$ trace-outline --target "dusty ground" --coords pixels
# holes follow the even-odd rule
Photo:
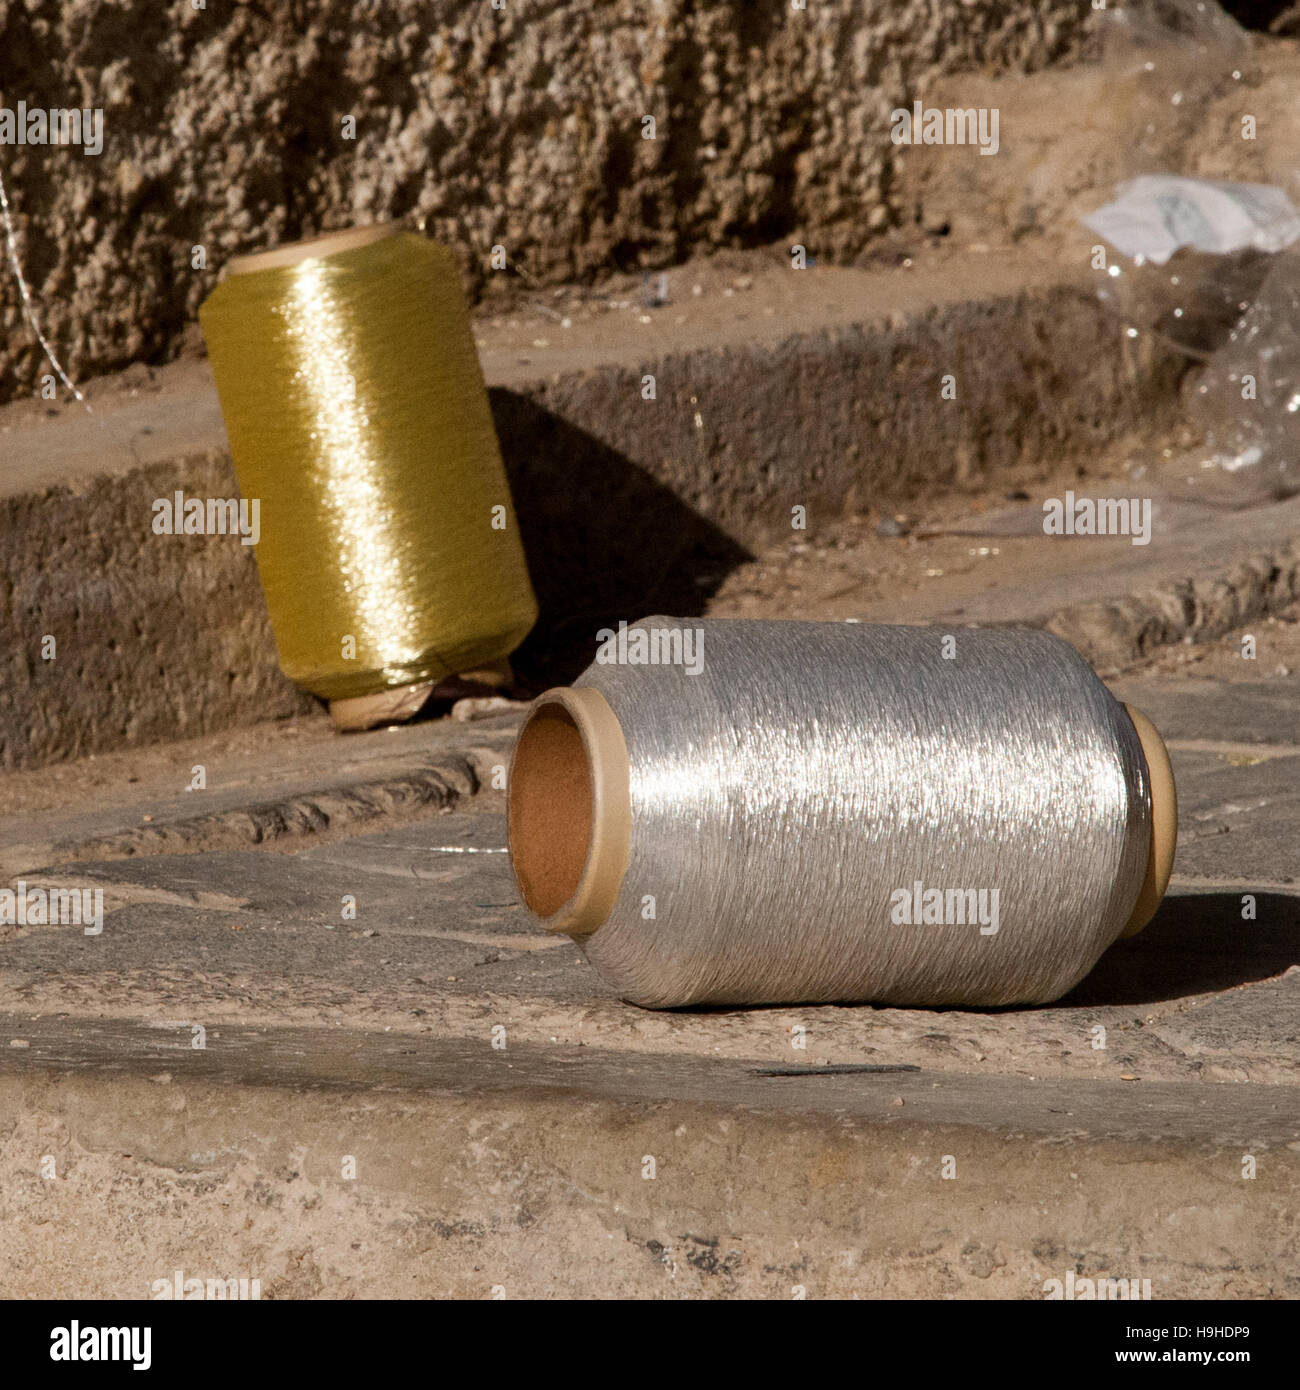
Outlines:
[[[1064,495],[1066,488],[1097,496],[1127,496],[1133,491],[1125,467],[1129,449],[1119,447],[1063,469],[1046,461],[1011,472],[999,492],[935,492],[899,510],[882,497],[876,507],[825,526],[814,538],[793,530],[788,541],[771,547],[729,574],[709,603],[710,617],[775,617],[835,620],[860,616],[867,605],[882,606],[926,591],[953,596],[1023,583],[1059,571],[1065,542],[1056,543],[1043,536],[1041,498]],[[1128,540],[1094,540],[1071,549],[1071,563],[1103,568],[1132,549]]]

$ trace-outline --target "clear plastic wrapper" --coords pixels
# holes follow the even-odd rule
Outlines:
[[[1136,81],[1132,147],[1112,198],[1081,218],[1107,250],[1098,290],[1127,337],[1149,337],[1193,361],[1184,387],[1185,417],[1177,441],[1133,460],[1133,478],[1158,495],[1236,508],[1270,503],[1300,493],[1300,151],[1274,145],[1254,162],[1225,158],[1221,142],[1183,141],[1214,110],[1222,120],[1222,95],[1241,82],[1243,99],[1258,72],[1251,37],[1212,0],[1141,0],[1109,8],[1103,21],[1102,62]],[[1200,169],[1220,177],[1189,177]]]
[[[1300,493],[1300,249],[1270,257],[1267,272],[1252,301],[1199,374],[1190,378],[1186,392],[1188,427],[1201,441],[1195,446],[1149,465],[1146,473],[1164,493],[1232,507],[1266,504]]]

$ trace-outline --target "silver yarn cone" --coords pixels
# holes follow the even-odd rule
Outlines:
[[[576,684],[600,689],[622,725],[630,760],[632,832],[628,867],[612,914],[582,945],[595,968],[626,1000],[646,1006],[856,1001],[994,1006],[1055,1000],[1080,980],[1121,932],[1134,905],[1146,866],[1151,816],[1145,759],[1128,715],[1071,646],[1043,632],[748,621],[647,618],[634,628],[692,628],[703,633],[698,674],[681,665],[592,664]],[[979,922],[899,923],[901,890],[914,906],[915,888],[943,890],[957,912],[981,901],[998,912],[995,933]],[[956,640],[951,660],[942,653],[948,635]]]

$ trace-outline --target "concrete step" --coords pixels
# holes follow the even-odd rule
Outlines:
[[[969,254],[921,259],[910,273],[818,267],[798,272],[759,256],[733,286],[708,267],[673,271],[672,302],[651,310],[631,299],[599,304],[566,331],[540,309],[476,328],[543,617],[519,664],[542,684],[571,675],[588,660],[594,632],[606,621],[655,611],[697,612],[725,574],[775,537],[790,535],[791,507],[806,507],[812,532],[864,506],[990,483],[1092,457],[1111,440],[1162,432],[1174,420],[1181,362],[1123,339],[1086,281],[1031,258]],[[0,616],[0,643],[11,655],[0,693],[0,764],[10,769],[305,711],[310,702],[278,673],[251,549],[232,537],[156,536],[151,528],[156,497],[236,495],[207,364],[191,361],[101,384],[90,395],[94,419],[74,405],[45,415],[29,402],[0,411],[0,542],[9,589]],[[957,399],[941,399],[941,377],[956,377]],[[57,659],[42,660],[41,640],[56,637]],[[656,377],[656,400],[643,399],[644,376]]]
[[[177,1267],[202,1277],[259,1277],[265,1296],[699,1295],[1040,1297],[1051,1278],[1150,1278],[1153,1297],[1296,1297],[1300,1164],[1300,861],[1300,736],[1290,684],[1228,663],[1228,641],[1205,677],[1138,672],[1113,687],[1148,711],[1169,738],[1180,792],[1180,841],[1173,888],[1156,919],[1138,938],[1115,945],[1078,989],[1051,1007],[986,1011],[811,1007],[648,1013],[612,999],[571,941],[533,932],[516,901],[506,857],[501,795],[490,778],[518,717],[427,724],[340,740],[311,718],[291,737],[278,725],[153,749],[136,772],[126,751],[67,767],[67,784],[40,784],[37,771],[6,778],[8,871],[31,885],[99,888],[107,915],[97,936],[69,927],[8,928],[0,946],[0,1194],[0,1257],[20,1288],[44,1295],[142,1295]],[[260,843],[228,835],[250,807],[351,802],[350,789],[407,785],[420,768],[446,790],[383,819],[319,817]],[[212,790],[149,799],[203,754]],[[19,829],[35,813],[54,856],[44,865],[17,857]],[[1279,624],[1260,637],[1268,660],[1300,665],[1296,630]],[[157,807],[159,834],[132,838],[145,804]],[[97,778],[95,808],[76,804],[89,776]]]
[[[184,1031],[100,1026],[83,1042],[45,1022],[23,1024],[25,1049],[0,1049],[0,1104],[14,1118],[0,1138],[5,1185],[0,1245],[9,1279],[32,1296],[148,1297],[156,1279],[256,1277],[264,1297],[1043,1297],[1047,1281],[1067,1276],[1148,1280],[1151,1297],[1296,1297],[1296,1176],[1294,1087],[1199,1088],[906,1073],[769,1077],[742,1063],[517,1044],[493,1052],[486,1013],[480,1039],[414,1044],[393,1034],[226,1028],[201,1051],[188,1047]],[[1257,1177],[1242,1181],[1244,1152],[1257,1155]],[[236,1059],[241,1085],[213,1079]]]

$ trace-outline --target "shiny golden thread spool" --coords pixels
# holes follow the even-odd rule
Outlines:
[[[260,500],[259,572],[284,673],[328,702],[338,727],[364,727],[410,716],[439,680],[458,674],[498,683],[509,675],[505,660],[532,628],[537,611],[454,258],[444,247],[385,224],[352,229],[237,259],[199,311],[242,495]]]

